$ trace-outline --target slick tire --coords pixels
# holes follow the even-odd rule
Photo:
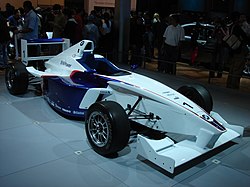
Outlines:
[[[122,150],[128,143],[130,135],[130,127],[128,117],[122,106],[117,103],[113,101],[103,101],[101,102],[97,102],[91,105],[87,111],[85,118],[85,127],[86,133],[88,140],[94,151],[101,155],[105,156],[109,156],[114,154]]]
[[[209,91],[203,86],[198,84],[193,84],[195,85],[187,85],[180,87],[177,91],[188,98],[194,102],[202,108],[207,112],[209,113],[212,111],[213,107],[213,100],[211,95]]]
[[[13,95],[18,95],[26,93],[26,92],[28,88],[29,80],[28,73],[25,67],[22,63],[18,62],[17,63],[9,64],[5,71],[5,80],[6,86],[9,92]]]

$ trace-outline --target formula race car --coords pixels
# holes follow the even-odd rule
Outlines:
[[[84,40],[69,48],[45,62],[45,70],[40,70],[36,69],[32,66],[21,66],[22,64],[13,64],[6,71],[6,85],[11,94],[22,94],[26,92],[28,83],[27,72],[36,77],[42,78],[43,95],[46,100],[53,109],[64,115],[74,117],[81,117],[85,116],[85,128],[87,137],[90,144],[95,151],[101,155],[108,156],[118,152],[125,148],[128,144],[130,138],[132,126],[141,126],[156,132],[162,133],[166,135],[161,138],[153,138],[149,134],[137,133],[136,143],[138,154],[171,173],[174,173],[175,168],[243,134],[243,127],[228,124],[219,114],[212,111],[213,103],[210,93],[202,85],[185,85],[175,90],[157,81],[139,74],[119,68],[102,56],[94,53],[94,45],[92,41]],[[184,135],[185,139],[177,142],[167,135],[171,133]]]

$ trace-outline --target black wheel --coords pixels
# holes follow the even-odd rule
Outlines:
[[[209,113],[212,111],[213,107],[213,102],[212,97],[210,93],[206,88],[201,85],[197,85],[199,84],[195,85],[188,85],[180,87],[177,91],[191,100],[201,107],[206,111]]]
[[[27,90],[29,81],[28,74],[28,73],[25,67],[21,62],[17,63],[9,64],[5,72],[5,80],[6,86],[10,93],[14,95],[24,94]]]
[[[94,150],[99,154],[104,156],[108,156],[116,153],[124,148],[128,143],[129,138],[130,134],[130,127],[128,117],[126,113],[122,107],[117,103],[113,101],[104,101],[102,102],[98,102],[91,105],[88,110],[85,119],[85,124],[86,134],[89,142]]]

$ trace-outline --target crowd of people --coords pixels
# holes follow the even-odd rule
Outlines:
[[[8,3],[6,5],[6,11],[0,16],[6,19],[9,25],[9,29],[13,31],[16,35],[19,41],[19,47],[20,45],[20,39],[31,39],[46,38],[48,37],[47,33],[52,33],[52,38],[61,38],[65,37],[70,39],[71,45],[75,44],[83,39],[89,39],[94,42],[96,52],[103,54],[111,61],[114,49],[113,36],[113,19],[110,12],[96,11],[94,10],[88,15],[85,11],[78,8],[63,8],[58,4],[53,5],[51,8],[42,9],[38,7],[34,8],[31,1],[24,1],[23,7],[16,9]],[[156,12],[152,18],[148,12],[142,13],[131,12],[130,27],[130,49],[131,53],[130,64],[141,66],[144,61],[151,62],[154,57],[159,58],[159,71],[165,71],[166,73],[175,74],[176,70],[176,63],[180,49],[179,46],[181,40],[184,40],[184,30],[180,27],[178,17],[174,16],[170,16],[167,18],[161,19],[159,14]],[[30,49],[29,53],[36,55],[35,49]],[[159,55],[155,56],[155,49],[157,49]],[[166,31],[168,25],[170,30]],[[5,44],[0,46],[6,48]]]
[[[6,5],[6,11],[0,14],[0,34],[5,37],[0,37],[1,66],[5,67],[7,63],[6,45],[11,38],[9,37],[8,30],[10,30],[17,35],[18,40],[22,39],[29,39],[48,38],[47,32],[52,32],[52,38],[69,38],[72,46],[83,39],[89,39],[94,42],[96,52],[103,54],[112,61],[114,47],[113,44],[113,18],[109,12],[105,12],[93,10],[88,15],[83,9],[62,7],[58,3],[47,9],[34,8],[31,1],[24,1],[23,7],[16,9],[8,3]],[[130,53],[129,64],[135,67],[141,66],[146,62],[150,63],[155,58],[158,62],[158,71],[176,75],[176,63],[180,58],[182,42],[185,40],[185,30],[181,27],[179,16],[175,14],[170,15],[166,17],[162,17],[157,13],[152,15],[147,12],[142,13],[140,12],[131,11],[130,26]],[[248,52],[247,45],[249,43],[250,31],[250,27],[244,15],[235,12],[231,14],[228,20],[224,19],[217,19],[214,23],[215,27],[214,36],[216,43],[210,70],[210,76],[214,77],[217,72],[217,77],[221,77],[224,69],[224,65],[229,60],[230,68],[227,83],[227,87],[232,88],[239,88],[241,74],[244,64],[244,58]],[[233,34],[240,38],[241,43],[240,47],[235,50],[228,47],[224,40],[225,35]],[[8,21],[8,28],[6,23]]]
[[[214,37],[215,35],[216,43],[214,53],[211,65],[210,77],[215,77],[215,73],[217,73],[217,78],[221,78],[226,63],[229,64],[229,72],[227,80],[227,87],[229,88],[238,89],[240,86],[240,81],[244,67],[245,67],[246,57],[249,53],[248,45],[250,44],[250,24],[247,22],[245,14],[241,14],[238,12],[232,12],[231,14],[223,19],[217,19],[214,24],[215,24]],[[229,42],[228,44],[229,39],[232,35],[236,36],[238,40],[240,45],[236,48],[230,47]]]
[[[148,12],[143,13],[145,14],[135,13],[131,14],[130,35],[131,61],[129,62],[133,65],[135,64],[141,66],[143,62],[150,62],[154,59],[158,58],[158,71],[163,72],[170,74],[176,74],[176,63],[179,59],[181,46],[181,42],[185,40],[185,32],[180,23],[179,16],[174,14],[168,16],[162,19],[159,14],[155,13],[152,18]]]
[[[143,60],[149,63],[154,58],[156,58],[154,50],[158,51],[157,57],[158,63],[158,71],[170,74],[176,74],[176,61],[181,60],[182,44],[185,39],[185,32],[180,23],[180,16],[175,14],[169,16],[165,18],[160,18],[159,14],[154,14],[152,19],[146,12],[144,15],[140,14],[136,14],[132,15],[131,24],[131,33],[130,42],[132,54],[131,63],[141,65]],[[247,55],[249,55],[249,48],[246,46],[250,46],[250,24],[248,23],[246,15],[238,12],[233,12],[224,18],[217,17],[203,23],[210,23],[216,27],[211,35],[213,38],[214,43],[212,55],[212,59],[210,63],[210,69],[209,78],[221,78],[226,64],[229,64],[229,71],[226,85],[228,88],[239,89],[240,81],[245,64]],[[192,55],[198,47],[199,31],[194,30],[199,27],[198,26],[193,29],[191,40],[192,47],[190,57],[190,62],[192,59]],[[240,44],[237,48],[233,48],[228,45],[228,40],[225,39],[232,35],[235,35]],[[204,20],[200,20],[196,20],[197,25]]]
[[[1,24],[0,25],[0,32],[6,34],[6,38],[1,36],[1,58],[1,69],[7,66],[7,44],[11,39],[9,36],[9,31],[12,31],[17,37],[19,45],[20,47],[20,39],[24,39],[28,40],[33,39],[46,38],[50,37],[55,38],[66,38],[70,39],[70,44],[73,45],[84,39],[89,39],[94,41],[96,51],[107,56],[112,53],[113,45],[112,39],[113,33],[113,22],[112,18],[108,12],[98,12],[94,10],[88,15],[83,9],[77,8],[62,8],[60,4],[56,4],[51,7],[43,9],[39,7],[34,8],[31,1],[23,1],[23,7],[16,8],[8,3],[6,5],[6,11],[0,13]],[[34,54],[36,53],[35,48],[28,51]],[[52,32],[52,36],[47,34]]]

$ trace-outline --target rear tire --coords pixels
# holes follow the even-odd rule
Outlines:
[[[9,92],[13,95],[25,94],[28,88],[29,79],[27,70],[23,64],[19,62],[20,63],[16,62],[18,63],[9,64],[5,72],[5,80],[6,86]]]
[[[109,156],[114,154],[123,149],[128,143],[130,135],[130,127],[128,117],[126,113],[122,107],[117,103],[113,101],[101,101],[103,102],[98,102],[91,105],[88,110],[86,115],[85,124],[85,128],[87,137],[89,142],[94,150],[99,154],[105,156]]]
[[[212,97],[210,93],[205,87],[201,85],[196,84],[194,85],[187,85],[180,87],[177,91],[191,100],[201,107],[207,112],[209,113],[212,111],[213,107],[213,101]]]

